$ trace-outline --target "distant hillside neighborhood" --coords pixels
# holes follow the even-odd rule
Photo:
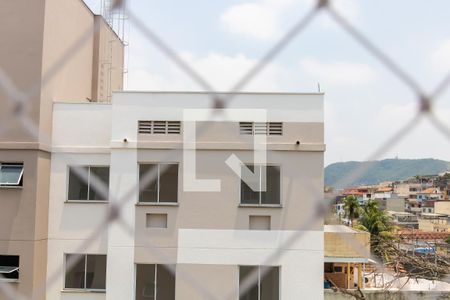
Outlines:
[[[325,250],[330,249],[324,258],[331,263],[325,269],[326,284],[340,288],[349,289],[349,283],[357,282],[357,287],[373,287],[384,286],[377,281],[377,276],[393,282],[392,273],[399,278],[404,276],[405,272],[411,277],[418,276],[423,281],[414,285],[429,285],[450,273],[450,172],[438,174],[412,177],[405,180],[386,181],[378,184],[353,186],[341,189],[329,189],[324,196],[331,203],[329,215],[326,220],[325,241]],[[335,238],[331,232],[346,232],[351,242],[370,246],[358,251],[340,243],[341,237]],[[387,272],[370,262],[370,255],[377,257],[384,262]],[[360,276],[352,282],[352,273],[345,270],[344,262]],[[344,253],[347,261],[331,259],[334,255]],[[361,269],[366,270],[363,281],[359,274]],[[450,284],[442,282],[446,290],[450,290]],[[375,268],[373,277],[366,272]],[[439,162],[434,160],[421,160],[426,166],[426,162]],[[437,276],[424,276],[419,274],[441,274]],[[396,164],[391,160],[387,164]],[[344,223],[347,227],[338,226]],[[403,283],[410,284],[408,279]],[[364,265],[354,263],[359,261]],[[414,289],[413,285],[407,289]],[[379,166],[384,162],[378,162]],[[396,262],[394,268],[392,262]],[[404,164],[411,163],[403,161]]]
[[[395,181],[404,180],[411,177],[419,175],[423,175],[438,174],[449,170],[450,163],[446,161],[434,159],[386,159],[379,161],[372,161],[358,162],[354,161],[335,163],[328,165],[325,169],[325,185],[340,188],[352,186],[367,185],[376,184],[387,181]],[[368,167],[364,173],[353,180],[342,182],[342,178],[361,167]]]

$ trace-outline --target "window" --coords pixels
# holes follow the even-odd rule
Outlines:
[[[0,255],[0,281],[3,280],[9,281],[8,280],[14,281],[19,279],[19,256],[13,255]]]
[[[241,179],[241,204],[269,205],[275,205],[280,204],[280,166],[246,165],[256,175],[251,178],[258,181],[253,184],[259,187],[256,192],[246,183]],[[263,176],[266,171],[266,179],[264,183]]]
[[[106,255],[73,254],[66,254],[66,263],[65,286],[66,289],[75,289],[98,290],[106,290]],[[73,264],[72,268],[67,268],[67,262],[72,262]]]
[[[142,121],[138,121],[138,133],[141,134],[180,134],[181,132],[181,122],[179,121],[144,121],[140,120]]]
[[[241,295],[239,299],[242,300],[279,300],[279,267],[257,266],[239,266],[239,286],[240,290],[245,283],[251,283],[250,288],[246,290],[243,294],[239,293]]]
[[[163,214],[149,213],[150,214],[146,214],[146,227],[149,228],[167,228],[167,214]]]
[[[104,195],[104,193],[100,193],[98,189],[95,187],[95,183],[94,178],[104,183],[109,188],[109,167],[99,166],[70,166],[69,169],[69,176],[68,199],[70,201],[108,201],[108,195]],[[106,189],[105,193],[108,193],[108,189]]]
[[[240,134],[243,135],[282,135],[283,131],[283,123],[279,122],[239,122],[240,128]]]
[[[250,215],[249,218],[249,229],[252,230],[270,230],[271,228],[271,216],[264,216]]]
[[[178,187],[178,164],[163,164],[160,163],[156,164],[141,164],[139,168],[140,187],[139,202],[162,203],[177,203]],[[142,182],[142,179],[148,174],[154,174],[152,181]]]
[[[0,187],[3,186],[10,187],[19,186],[23,186],[23,163],[0,163]]]
[[[142,264],[138,264],[136,270],[136,300],[175,300],[175,277],[172,271],[174,266],[168,265]]]
[[[343,271],[342,266],[334,266],[334,272],[337,273],[342,273]]]

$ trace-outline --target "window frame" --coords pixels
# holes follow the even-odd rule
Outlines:
[[[147,265],[154,266],[154,272],[153,277],[154,275],[153,286],[153,290],[154,288],[153,295],[153,299],[157,300],[158,298],[158,290],[157,286],[158,282],[157,283],[158,277],[158,269],[161,265],[164,269],[164,265],[168,266],[173,265],[176,270],[176,264],[171,264],[151,263],[135,263],[135,267],[134,274],[135,272],[134,281],[134,289],[135,295],[134,299],[136,299],[137,282],[138,278],[138,266],[140,265],[142,266]],[[177,273],[173,274],[175,291],[174,292],[176,296],[176,274]]]
[[[14,167],[21,167],[21,171],[19,177],[19,181],[18,179],[17,183],[1,183],[0,181],[0,188],[23,188],[23,183],[24,167],[24,163],[16,162],[0,162],[0,173],[3,166]]]
[[[16,268],[15,265],[13,270],[9,272],[5,272],[6,274],[16,272],[18,273],[17,278],[6,278],[1,275],[5,273],[0,273],[0,282],[19,282],[20,280],[20,255],[6,254],[1,254],[0,256],[2,256],[7,257],[5,256],[13,257],[17,257],[18,261],[18,265]],[[11,266],[2,266],[5,267],[13,267]]]
[[[95,292],[106,292],[106,288],[107,280],[106,282],[107,274],[107,264],[106,262],[105,269],[105,288],[103,289],[98,289],[86,288],[87,270],[87,266],[88,256],[105,256],[106,260],[107,258],[107,254],[91,253],[64,253],[64,274],[63,287],[63,291],[74,291]],[[84,256],[84,288],[68,288],[66,287],[67,267],[67,256],[69,255],[77,255]]]
[[[274,204],[266,203],[261,203],[261,191],[257,192],[259,193],[259,203],[255,204],[251,203],[242,203],[242,180],[243,179],[239,178],[239,186],[238,190],[239,194],[239,207],[254,207],[277,208],[281,208],[283,205],[282,197],[283,193],[283,172],[282,165],[280,164],[272,163],[262,164],[248,163],[244,163],[242,164],[248,167],[249,166],[257,166],[262,167],[260,166],[273,167],[278,167],[279,169],[280,176],[279,181],[280,186],[279,191],[279,203]],[[261,186],[261,175],[260,177],[260,181],[259,182]],[[262,174],[262,172],[259,173]],[[267,182],[267,177],[266,180]]]
[[[67,165],[66,175],[66,198],[65,202],[68,203],[109,203],[109,191],[111,174],[110,171],[110,165],[101,165],[87,164],[83,164],[81,165]],[[108,199],[104,200],[89,200],[90,184],[91,167],[97,168],[108,168],[109,175],[108,182]],[[86,185],[87,183],[87,198],[89,198],[85,200],[79,199],[69,199],[69,194],[70,186],[69,188],[70,180],[70,169],[73,168],[78,168],[88,167],[88,179]]]
[[[180,182],[180,162],[138,162],[138,180],[139,184],[138,197],[137,205],[142,206],[150,205],[163,206],[179,206],[180,188],[179,190]],[[160,170],[160,165],[177,165],[177,198],[175,202],[160,202],[160,179],[161,175]],[[157,201],[153,202],[154,201],[140,201],[140,196],[141,192],[140,187],[140,171],[141,165],[157,165],[158,170],[157,173]]]
[[[260,294],[261,288],[261,269],[262,267],[267,268],[277,268],[278,270],[278,300],[282,299],[281,298],[281,266],[277,265],[271,266],[273,265],[238,265],[238,294],[240,294],[240,287],[241,283],[240,281],[241,267],[246,267],[257,268],[258,270],[258,281],[257,285],[258,291],[258,300],[260,300],[261,296]],[[240,299],[239,295],[238,298]]]

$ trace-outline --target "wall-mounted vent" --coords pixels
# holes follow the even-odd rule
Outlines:
[[[282,135],[283,131],[283,123],[281,122],[241,122],[239,123],[240,127],[240,134],[245,135]]]
[[[180,134],[181,132],[181,122],[179,121],[144,121],[140,120],[142,121],[138,121],[138,132],[141,134]]]
[[[240,134],[247,135],[253,135],[253,123],[251,122],[240,122]]]

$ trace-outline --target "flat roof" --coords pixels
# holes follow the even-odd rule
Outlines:
[[[360,231],[355,229],[347,226],[345,225],[324,225],[324,232],[339,233],[357,233],[362,231]]]
[[[346,257],[326,256],[325,254],[324,258],[324,262],[327,263],[368,263],[370,259],[369,258],[361,257]]]
[[[210,91],[212,92],[204,91],[166,91],[168,90],[162,91],[154,91],[148,90],[150,91],[140,90],[123,90],[121,91],[114,91],[113,93],[121,94],[128,93],[136,93],[159,94],[201,94],[222,95],[233,94],[240,95],[238,94],[247,95],[324,95],[324,92],[257,92],[241,91],[237,92],[223,91]]]
[[[393,215],[408,216],[415,216],[414,214],[407,212],[400,212],[392,211],[388,211],[389,214]]]
[[[448,215],[447,214],[435,213],[423,213],[420,215],[424,216],[437,217],[448,217]]]

